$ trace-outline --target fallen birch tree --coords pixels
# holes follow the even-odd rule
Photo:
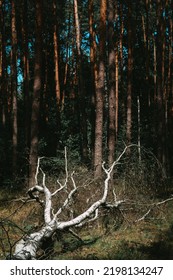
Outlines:
[[[107,204],[107,200],[109,187],[112,173],[114,168],[119,162],[122,157],[130,146],[126,146],[123,151],[119,156],[108,169],[105,167],[105,163],[102,164],[102,168],[106,176],[104,181],[103,190],[103,194],[101,198],[96,201],[87,209],[82,213],[76,216],[71,218],[67,221],[61,221],[59,216],[65,208],[70,205],[70,202],[74,194],[78,188],[76,185],[74,177],[74,171],[69,176],[67,165],[67,153],[65,148],[65,170],[66,176],[64,184],[57,180],[59,186],[57,190],[52,193],[46,185],[46,176],[44,172],[40,166],[40,162],[43,158],[38,158],[37,167],[35,177],[35,185],[27,191],[30,198],[34,199],[39,202],[43,206],[44,212],[44,224],[41,229],[36,232],[31,233],[24,236],[16,243],[15,247],[14,252],[10,257],[10,259],[17,259],[22,260],[37,259],[37,251],[41,248],[42,244],[46,239],[50,239],[55,232],[59,232],[65,230],[71,230],[71,228],[76,227],[83,226],[87,222],[96,220],[99,214],[99,208],[104,205],[108,207],[118,207],[124,200],[118,200],[114,192],[114,200],[113,204]],[[52,198],[58,195],[62,190],[67,189],[67,184],[70,179],[73,186],[71,190],[67,195],[67,197],[60,208],[55,212],[55,207],[52,207]],[[40,186],[38,183],[38,176],[41,172],[42,176],[42,183]],[[44,195],[44,201],[41,201],[39,197],[40,193]]]

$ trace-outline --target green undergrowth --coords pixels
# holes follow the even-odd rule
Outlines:
[[[54,259],[85,259],[126,260],[159,259],[173,259],[173,216],[172,212],[173,204],[172,202],[164,208],[164,217],[161,219],[150,219],[129,225],[122,225],[122,227],[115,231],[113,230],[107,234],[97,235],[97,230],[90,230],[90,235],[87,235],[87,232],[82,232],[83,242],[79,241],[69,235],[64,236],[63,244],[59,242],[55,243],[55,248],[52,257]]]
[[[57,233],[53,235],[54,245],[48,253],[40,250],[38,258],[42,259],[77,259],[81,260],[88,259],[106,259],[104,260],[115,259],[121,260],[128,259],[173,259],[173,199],[160,205],[156,205],[145,218],[135,223],[136,218],[139,218],[147,212],[147,208],[141,211],[140,216],[136,214],[136,210],[125,212],[126,208],[122,214],[123,218],[117,227],[118,220],[116,211],[110,217],[107,213],[107,221],[106,228],[104,220],[97,220],[80,229],[75,229],[76,235],[68,232]],[[0,259],[4,259],[8,252],[14,249],[15,244],[24,234],[33,232],[39,230],[42,225],[42,214],[43,210],[41,206],[34,202],[22,202],[26,200],[13,199],[14,195],[12,193],[6,201],[4,198],[4,193],[1,193],[0,198]],[[160,197],[157,202],[166,199]],[[26,194],[20,194],[21,197],[25,195]]]

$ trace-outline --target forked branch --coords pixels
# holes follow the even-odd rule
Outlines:
[[[73,186],[72,190],[68,193],[66,198],[59,210],[52,209],[52,198],[59,193],[64,188],[67,193],[67,185],[69,177],[67,166],[67,153],[65,148],[65,169],[66,177],[63,185],[59,182],[61,181],[57,181],[60,187],[53,193],[47,188],[46,183],[46,176],[44,172],[40,167],[40,162],[41,158],[38,159],[37,168],[35,178],[35,186],[29,189],[28,193],[30,197],[34,198],[39,201],[39,195],[35,195],[35,192],[40,193],[44,193],[45,198],[44,209],[44,226],[37,232],[28,235],[23,238],[17,243],[13,257],[17,259],[36,259],[37,250],[41,247],[43,240],[52,236],[54,232],[62,230],[76,226],[82,226],[85,222],[97,219],[98,215],[98,211],[99,207],[105,204],[108,194],[109,187],[109,183],[113,169],[119,162],[122,157],[125,153],[128,148],[135,145],[125,146],[123,151],[119,156],[115,162],[108,168],[105,167],[105,163],[102,164],[102,167],[105,173],[106,177],[104,181],[103,190],[103,194],[101,198],[95,202],[85,211],[76,217],[71,219],[67,221],[60,221],[60,214],[69,204],[71,200],[73,195],[78,189],[75,182],[74,177],[74,173],[73,171],[70,177]],[[114,207],[118,207],[124,200],[117,201],[116,195],[114,192]],[[38,175],[40,171],[42,174],[42,184],[41,187],[38,183]]]

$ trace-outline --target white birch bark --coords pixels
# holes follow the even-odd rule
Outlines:
[[[36,259],[38,250],[41,246],[43,241],[47,238],[51,237],[55,231],[59,231],[76,226],[83,225],[86,220],[90,218],[92,214],[96,214],[94,219],[92,217],[91,220],[94,220],[98,216],[98,208],[106,203],[109,187],[109,183],[114,166],[118,164],[121,158],[125,153],[128,147],[127,145],[124,150],[113,164],[107,170],[103,162],[102,167],[106,175],[103,188],[103,194],[101,198],[95,202],[85,211],[76,217],[68,221],[59,221],[58,216],[68,204],[73,194],[77,189],[73,176],[73,172],[71,175],[71,180],[73,184],[73,188],[62,206],[55,214],[52,208],[52,198],[55,194],[55,192],[51,194],[50,190],[46,187],[45,180],[45,175],[40,166],[40,157],[38,160],[37,169],[36,173],[35,180],[36,185],[28,190],[28,194],[33,198],[42,203],[39,199],[39,197],[34,195],[35,192],[39,192],[44,193],[45,198],[44,209],[44,226],[37,232],[35,232],[23,237],[22,239],[18,241],[15,248],[14,253],[11,257],[13,259],[27,260],[28,259]],[[43,176],[42,186],[39,187],[37,177],[40,170]],[[65,187],[68,180],[67,175],[68,177],[67,166],[66,169],[66,177],[64,185],[60,185],[60,187],[57,192]],[[114,198],[116,199],[114,206],[116,207],[124,201],[117,201],[115,194]],[[67,160],[67,157],[64,158]]]

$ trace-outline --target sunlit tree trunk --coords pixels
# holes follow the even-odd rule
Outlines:
[[[17,116],[17,58],[17,40],[16,21],[15,2],[14,0],[11,1],[12,6],[11,15],[11,29],[12,33],[11,38],[12,49],[11,58],[11,81],[12,101],[12,123],[13,131],[12,135],[13,151],[13,175],[15,175],[17,170],[17,155],[18,135]]]
[[[30,151],[29,162],[30,166],[29,175],[29,186],[33,186],[35,181],[34,177],[35,171],[36,173],[36,168],[38,153],[38,140],[39,126],[40,104],[40,99],[42,83],[42,0],[38,0],[35,7],[36,7],[36,26],[35,33],[36,31],[35,46],[35,61],[34,76],[33,97],[32,109],[31,122],[31,140]]]
[[[56,117],[56,124],[57,130],[60,134],[61,128],[61,119],[62,101],[61,88],[60,83],[59,58],[59,42],[58,29],[57,10],[57,4],[55,0],[53,0],[53,34],[54,52],[54,62],[55,72],[54,70],[55,76],[55,90],[57,106]],[[54,139],[52,143],[52,150],[56,151],[56,150],[58,147],[59,139]],[[54,136],[53,138],[55,138]],[[48,47],[49,49],[49,46]]]
[[[109,91],[109,118],[108,139],[108,150],[109,152],[108,157],[108,161],[110,165],[111,165],[114,160],[115,146],[115,108],[116,104],[115,93],[115,51],[114,34],[114,30],[115,12],[114,1],[112,0],[108,0],[108,57],[109,77],[108,87]]]
[[[56,1],[54,0],[53,1],[53,12],[54,22],[53,33],[54,51],[54,56],[55,74],[55,83],[56,99],[57,101],[58,111],[60,111],[61,103],[61,94],[60,89],[59,72],[59,59],[58,46],[58,42],[57,25],[57,14],[56,9],[57,9],[56,5]]]
[[[105,0],[101,0],[100,15],[100,32],[99,51],[98,72],[97,82],[96,87],[96,114],[95,135],[95,141],[94,162],[94,173],[95,177],[96,177],[100,176],[102,172],[102,166],[101,168],[102,160],[103,146],[102,148],[103,140],[103,104],[104,96],[105,68],[105,53],[106,31],[106,19],[107,1]]]

